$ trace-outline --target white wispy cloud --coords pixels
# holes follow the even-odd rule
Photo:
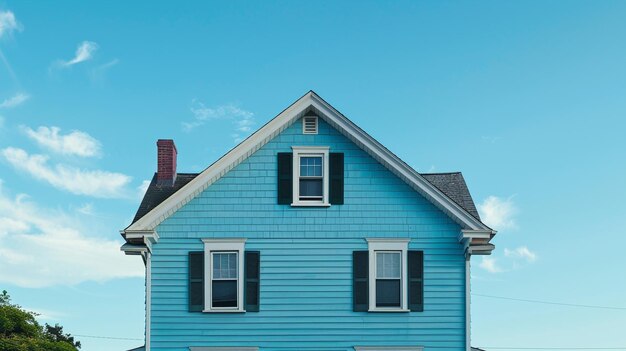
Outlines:
[[[6,11],[0,11],[0,38],[10,35],[15,31],[21,31],[23,27],[17,20],[13,12],[8,10]]]
[[[479,263],[479,267],[491,273],[499,273],[503,271],[498,265],[497,263],[497,259],[492,257],[482,256],[482,260],[480,264]]]
[[[1,103],[0,104],[0,108],[12,108],[18,106],[27,101],[30,97],[28,94],[22,93],[17,93],[17,94],[11,97],[6,99]]]
[[[482,136],[481,139],[485,142],[493,144],[499,141],[502,138],[499,136]]]
[[[488,196],[482,203],[478,204],[478,210],[483,222],[495,230],[516,229],[517,225],[515,218],[518,212],[517,208],[511,197],[505,199],[494,196]]]
[[[71,213],[55,211],[40,207],[23,194],[12,197],[6,194],[0,181],[0,282],[26,287],[35,288],[59,285],[73,285],[88,281],[104,282],[111,279],[143,276],[143,268],[139,262],[124,255],[119,249],[121,242],[94,234],[91,224],[79,222]]]
[[[71,60],[65,61],[61,61],[61,66],[68,67],[88,60],[92,58],[94,53],[98,48],[97,43],[90,41],[84,41],[79,44],[76,50],[75,55]]]
[[[28,127],[22,126],[22,129],[26,134],[30,138],[46,149],[53,152],[65,155],[70,155],[84,157],[92,157],[100,155],[101,145],[99,141],[88,134],[88,133],[76,130],[64,135],[60,134],[60,128],[56,127],[51,127],[41,126],[35,130]]]
[[[188,132],[212,120],[232,120],[234,131],[231,135],[236,143],[240,141],[251,132],[254,125],[255,124],[254,113],[240,108],[234,104],[223,105],[211,108],[196,100],[192,100],[192,105],[190,109],[193,115],[193,120],[186,122],[182,122],[182,127],[184,131]]]
[[[76,211],[84,215],[90,216],[94,215],[95,212],[93,203],[86,203],[76,209]]]
[[[131,177],[123,174],[99,170],[84,170],[63,164],[49,165],[47,156],[38,154],[30,155],[22,149],[12,147],[8,147],[0,151],[0,153],[8,163],[17,169],[26,172],[35,178],[46,182],[59,189],[68,191],[74,194],[84,195],[103,198],[126,198],[130,197],[127,187],[131,180]]]
[[[92,81],[102,81],[105,77],[107,71],[111,68],[118,64],[120,60],[116,58],[109,61],[107,62],[98,66],[91,70],[89,74]]]
[[[536,261],[537,257],[537,255],[533,252],[529,250],[526,246],[521,246],[516,248],[511,250],[512,249],[505,248],[504,251],[505,256],[508,257],[516,259],[523,259],[529,263]]]

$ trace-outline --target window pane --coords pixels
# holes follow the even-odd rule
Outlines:
[[[400,279],[389,280],[377,279],[376,282],[376,307],[400,307]]]
[[[321,177],[322,175],[322,157],[300,157],[300,176],[307,177],[314,177],[312,176]]]
[[[376,255],[376,272],[377,278],[400,278],[401,272],[401,253],[397,252],[378,252]]]
[[[221,272],[220,267],[221,269],[220,261],[220,257],[218,254],[214,254],[213,257],[213,276],[214,280],[216,277],[217,279],[221,278],[220,273]]]
[[[323,195],[323,186],[322,179],[301,179],[299,185],[300,183],[300,197],[317,197],[321,198]]]
[[[212,283],[212,307],[237,307],[237,280],[213,280]]]
[[[213,253],[213,279],[233,279],[237,278],[237,253]]]

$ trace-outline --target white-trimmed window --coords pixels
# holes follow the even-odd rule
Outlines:
[[[328,166],[329,152],[329,147],[309,146],[303,146],[297,147],[292,147],[293,153],[293,199],[292,206],[329,206],[329,170]]]
[[[378,311],[398,311],[403,312],[408,310],[407,285],[407,252],[409,239],[402,238],[394,239],[388,239],[368,238],[369,266],[369,311],[375,312]]]
[[[231,239],[203,239],[204,245],[205,271],[205,297],[204,312],[245,312],[244,307],[243,295],[244,261],[244,252],[245,238],[235,238]]]

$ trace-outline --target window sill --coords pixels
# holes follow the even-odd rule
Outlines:
[[[329,207],[332,205],[328,203],[293,203],[292,202],[291,207]]]
[[[403,313],[410,312],[410,310],[409,309],[393,308],[377,308],[373,309],[369,309],[368,312],[374,312],[378,313],[382,312],[399,313]]]
[[[210,310],[204,310],[201,312],[206,313],[244,313],[247,311],[245,310],[230,310],[226,309],[222,310],[217,309],[212,309]]]

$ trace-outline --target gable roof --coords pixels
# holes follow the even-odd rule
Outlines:
[[[131,224],[124,232],[136,231],[140,232],[153,230],[164,220],[225,174],[263,146],[309,111],[313,111],[321,118],[332,126],[439,208],[454,220],[464,229],[494,231],[483,223],[469,211],[416,171],[312,91],[309,91],[258,130],[180,188]]]
[[[421,175],[455,202],[478,219],[480,218],[467,186],[461,172],[453,172],[449,173],[422,173]],[[133,223],[141,218],[162,202],[196,177],[200,173],[179,173],[173,186],[164,186],[157,183],[156,172],[149,185],[133,220]]]

